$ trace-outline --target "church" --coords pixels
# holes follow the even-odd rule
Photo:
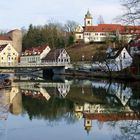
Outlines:
[[[90,43],[94,42],[99,43],[104,42],[108,40],[112,40],[112,41],[116,39],[117,37],[119,40],[124,39],[128,41],[128,42],[135,36],[140,35],[140,26],[134,26],[117,24],[104,24],[104,23],[96,25],[93,25],[93,18],[90,12],[88,10],[87,13],[85,15],[84,22],[84,26],[80,26],[80,25],[76,28],[75,33],[75,40],[76,42],[83,41],[85,43]]]

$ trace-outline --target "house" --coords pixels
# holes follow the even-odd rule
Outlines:
[[[134,39],[129,42],[130,50],[130,52],[131,56],[138,55],[140,55],[140,37],[138,37]]]
[[[134,35],[139,35],[140,33],[140,26],[126,26],[119,24],[103,24],[93,25],[93,18],[90,12],[88,10],[87,13],[85,15],[84,22],[84,26],[78,25],[75,31],[75,40],[76,42],[83,41],[86,43],[95,42],[105,42],[107,40],[113,40],[117,38],[120,39],[122,38],[128,40],[126,41],[130,41]]]
[[[107,54],[107,60],[108,64],[107,64],[108,66],[111,71],[120,71],[126,68],[131,66],[133,59],[129,53],[126,48],[121,48],[123,49],[115,50],[117,49],[113,50],[111,50],[113,51],[109,53],[111,54]]]
[[[51,50],[49,46],[47,45],[43,45],[45,46],[41,46],[29,48],[24,51],[25,52],[22,52],[20,59],[20,63],[23,64],[40,64],[42,62],[42,58],[43,60],[50,51]]]
[[[70,61],[70,57],[65,49],[53,49],[46,55],[47,56],[43,58],[42,61],[44,63],[52,62],[61,63],[67,64],[68,63],[69,65]]]
[[[0,45],[11,44],[18,53],[20,54],[22,50],[22,34],[21,30],[15,29],[13,30],[12,30],[7,33],[3,35],[0,35]]]
[[[6,44],[4,45],[0,45],[0,63],[1,67],[3,65],[9,65],[10,66],[17,65],[19,60],[19,54],[11,44]]]

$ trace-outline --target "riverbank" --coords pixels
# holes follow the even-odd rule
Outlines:
[[[101,72],[86,72],[82,71],[78,72],[77,71],[73,71],[71,72],[67,72],[64,74],[68,77],[83,78],[88,78],[93,79],[97,78],[108,79],[114,79],[118,80],[131,81],[140,81],[140,75],[134,75],[126,73],[115,73],[115,72],[110,75],[109,73]]]

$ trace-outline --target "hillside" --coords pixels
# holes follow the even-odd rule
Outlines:
[[[104,44],[78,44],[71,46],[67,48],[66,49],[71,58],[71,61],[74,62],[80,61],[82,60],[82,56],[84,56],[84,61],[92,61],[92,60],[97,52],[103,50],[103,51],[106,50],[107,46]]]

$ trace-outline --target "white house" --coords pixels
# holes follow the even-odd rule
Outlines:
[[[131,56],[138,55],[140,55],[140,37],[139,37],[135,39],[130,41],[129,46],[130,44],[130,52]]]
[[[111,71],[120,71],[126,68],[131,66],[133,60],[131,56],[128,52],[126,48],[122,48],[122,49],[114,51],[111,52],[107,59],[109,68]]]
[[[3,45],[0,45],[0,65],[11,65],[9,66],[13,65],[11,66],[16,65],[17,65],[19,60],[19,54],[11,44],[7,44]]]
[[[50,51],[51,50],[49,46],[45,45],[47,46],[41,46],[27,49],[23,52],[22,53],[21,57],[20,58],[20,63],[23,64],[33,64],[31,63],[40,64],[41,63],[42,59],[46,57],[46,56]]]
[[[45,56],[42,60],[43,63],[53,62],[60,63],[69,64],[70,62],[70,57],[65,49],[54,49],[50,51],[46,56],[46,58]]]

